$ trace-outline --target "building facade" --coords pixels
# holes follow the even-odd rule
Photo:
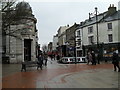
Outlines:
[[[76,34],[76,42],[75,40],[76,44],[76,56],[79,57],[83,56],[82,41],[82,34],[83,36],[82,31],[81,25],[82,27],[82,21],[81,24],[77,27],[75,32]]]
[[[61,27],[59,28],[58,33],[58,37],[59,47],[62,46],[62,48],[60,52],[64,52],[64,55],[62,56],[74,56],[76,55],[77,57],[82,56],[86,56],[88,51],[90,51],[94,50],[96,54],[97,53],[98,53],[102,56],[100,57],[111,57],[113,52],[115,52],[120,53],[120,10],[115,7],[114,5],[110,5],[110,6],[106,12],[100,13],[98,14],[97,8],[95,8],[95,12],[93,16],[92,17],[90,13],[89,16],[89,18],[84,21],[80,22],[80,24],[76,24],[76,23],[72,26],[68,28],[67,28],[65,32],[61,33]]]
[[[6,49],[5,53],[9,58],[9,62],[12,63],[20,63],[25,61],[29,61],[36,60],[37,54],[38,37],[37,34],[38,33],[36,27],[37,20],[36,19],[32,13],[32,10],[30,6],[27,2],[19,2],[16,6],[16,11],[13,11],[17,13],[15,14],[20,14],[16,16],[19,16],[15,18],[16,20],[10,24],[9,28],[6,31]]]
[[[52,52],[52,48],[53,44],[52,46],[53,42],[49,42],[48,47],[48,52]]]
[[[58,30],[58,49],[60,56],[66,56],[66,44],[65,46],[66,42],[66,31],[69,27],[69,25],[65,26],[61,26]]]
[[[95,50],[93,51],[101,53],[101,56],[105,56],[106,53],[109,57],[113,52],[119,52],[120,54],[120,37],[119,39],[120,33],[120,29],[118,28],[120,28],[119,24],[120,20],[120,13],[119,9],[118,12],[115,6],[114,8],[114,5],[110,5],[110,6],[107,11],[95,16],[88,19],[83,22],[84,24],[82,26],[83,39],[82,42],[85,48],[85,50],[86,54],[88,50]],[[97,22],[96,20],[97,17]]]
[[[58,42],[59,46],[64,45],[65,45],[66,39],[66,34],[65,34],[67,29],[69,28],[69,24],[68,26],[61,26],[58,30]]]
[[[53,36],[53,44],[52,49],[53,51],[57,51],[58,43],[58,34],[57,34]]]
[[[66,49],[67,53],[66,51],[66,56],[75,56],[76,54],[76,49],[75,51],[76,47],[76,39],[78,40],[78,38],[76,38],[76,32],[77,28],[78,30],[79,24],[76,24],[76,23],[70,27],[66,30]]]

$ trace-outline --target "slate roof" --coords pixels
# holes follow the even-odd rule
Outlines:
[[[120,10],[116,11],[113,15],[109,16],[107,14],[107,12],[102,13],[97,16],[98,17],[98,21],[99,23],[111,21],[120,19]],[[87,19],[81,23],[83,24],[79,26],[82,27],[80,26],[85,27],[96,23],[96,16],[92,17],[90,18],[92,19]]]
[[[110,21],[116,20],[120,19],[120,10],[119,10],[111,16],[106,17],[103,21],[107,22]]]

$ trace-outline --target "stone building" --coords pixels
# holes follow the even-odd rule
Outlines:
[[[58,31],[58,42],[59,46],[65,45],[66,39],[66,31],[69,27],[69,25],[65,26],[61,26],[58,30],[57,33]]]
[[[84,47],[84,51],[86,54],[88,50],[95,50],[93,51],[97,52],[101,54],[101,56],[110,57],[114,51],[115,52],[120,53],[120,25],[119,26],[120,18],[120,10],[117,11],[116,7],[114,5],[110,5],[110,8],[109,6],[108,11],[101,13],[96,16],[96,15],[87,19],[83,22],[82,22],[83,24],[81,28],[82,34],[81,32],[82,36],[82,44]],[[96,22],[96,18],[97,16],[97,20]]]
[[[38,34],[36,27],[37,20],[36,19],[32,13],[32,10],[29,4],[30,3],[24,2],[19,2],[16,6],[16,10],[12,12],[16,14],[15,21],[11,23],[9,28],[7,29],[6,34],[6,56],[10,57],[9,58],[9,62],[12,63],[19,63],[25,61],[29,61],[36,60],[37,50],[38,41],[38,37],[37,32]]]
[[[49,42],[48,47],[48,52],[52,52],[52,48],[53,44],[52,46],[53,42]]]
[[[58,49],[60,56],[66,56],[66,31],[69,27],[69,25],[65,26],[61,26],[58,30]]]
[[[76,24],[76,23],[70,27],[66,30],[66,49],[67,53],[66,51],[66,56],[70,56],[68,55],[72,56],[75,56],[76,52],[75,48],[76,50],[76,31],[78,28],[79,24]]]
[[[53,36],[53,43],[52,46],[53,44],[52,49],[53,51],[57,51],[58,43],[58,34],[57,34]]]
[[[76,56],[79,57],[83,56],[83,51],[82,44],[83,46],[82,39],[82,31],[81,26],[82,28],[82,21],[79,25],[79,27],[78,25],[75,32],[76,36],[76,41],[75,39],[76,45]]]

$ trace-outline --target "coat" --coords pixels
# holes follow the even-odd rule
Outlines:
[[[119,62],[118,58],[118,54],[114,53],[113,52],[112,63],[113,64],[118,64]]]
[[[43,58],[44,57],[40,56],[38,58],[38,64],[43,64]]]

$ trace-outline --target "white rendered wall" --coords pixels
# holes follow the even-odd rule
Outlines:
[[[118,31],[118,27],[119,29],[120,25],[118,25],[118,20],[114,21],[100,23],[98,25],[98,33],[99,43],[105,42],[103,43],[110,43],[110,42],[108,42],[108,34],[113,34],[113,42],[111,42],[112,43],[120,42],[120,39],[117,38],[120,38],[119,35],[120,37],[120,33]],[[97,35],[96,24],[90,26],[92,26],[93,26],[93,33],[89,34],[88,33],[88,27],[91,27],[89,26],[85,27],[84,27],[82,31],[83,31],[83,39],[82,37],[83,41],[82,39],[83,43],[83,45],[89,45],[88,38],[90,36],[94,36],[94,44],[96,44],[97,40]],[[110,31],[108,30],[107,23],[112,23],[112,30]]]

